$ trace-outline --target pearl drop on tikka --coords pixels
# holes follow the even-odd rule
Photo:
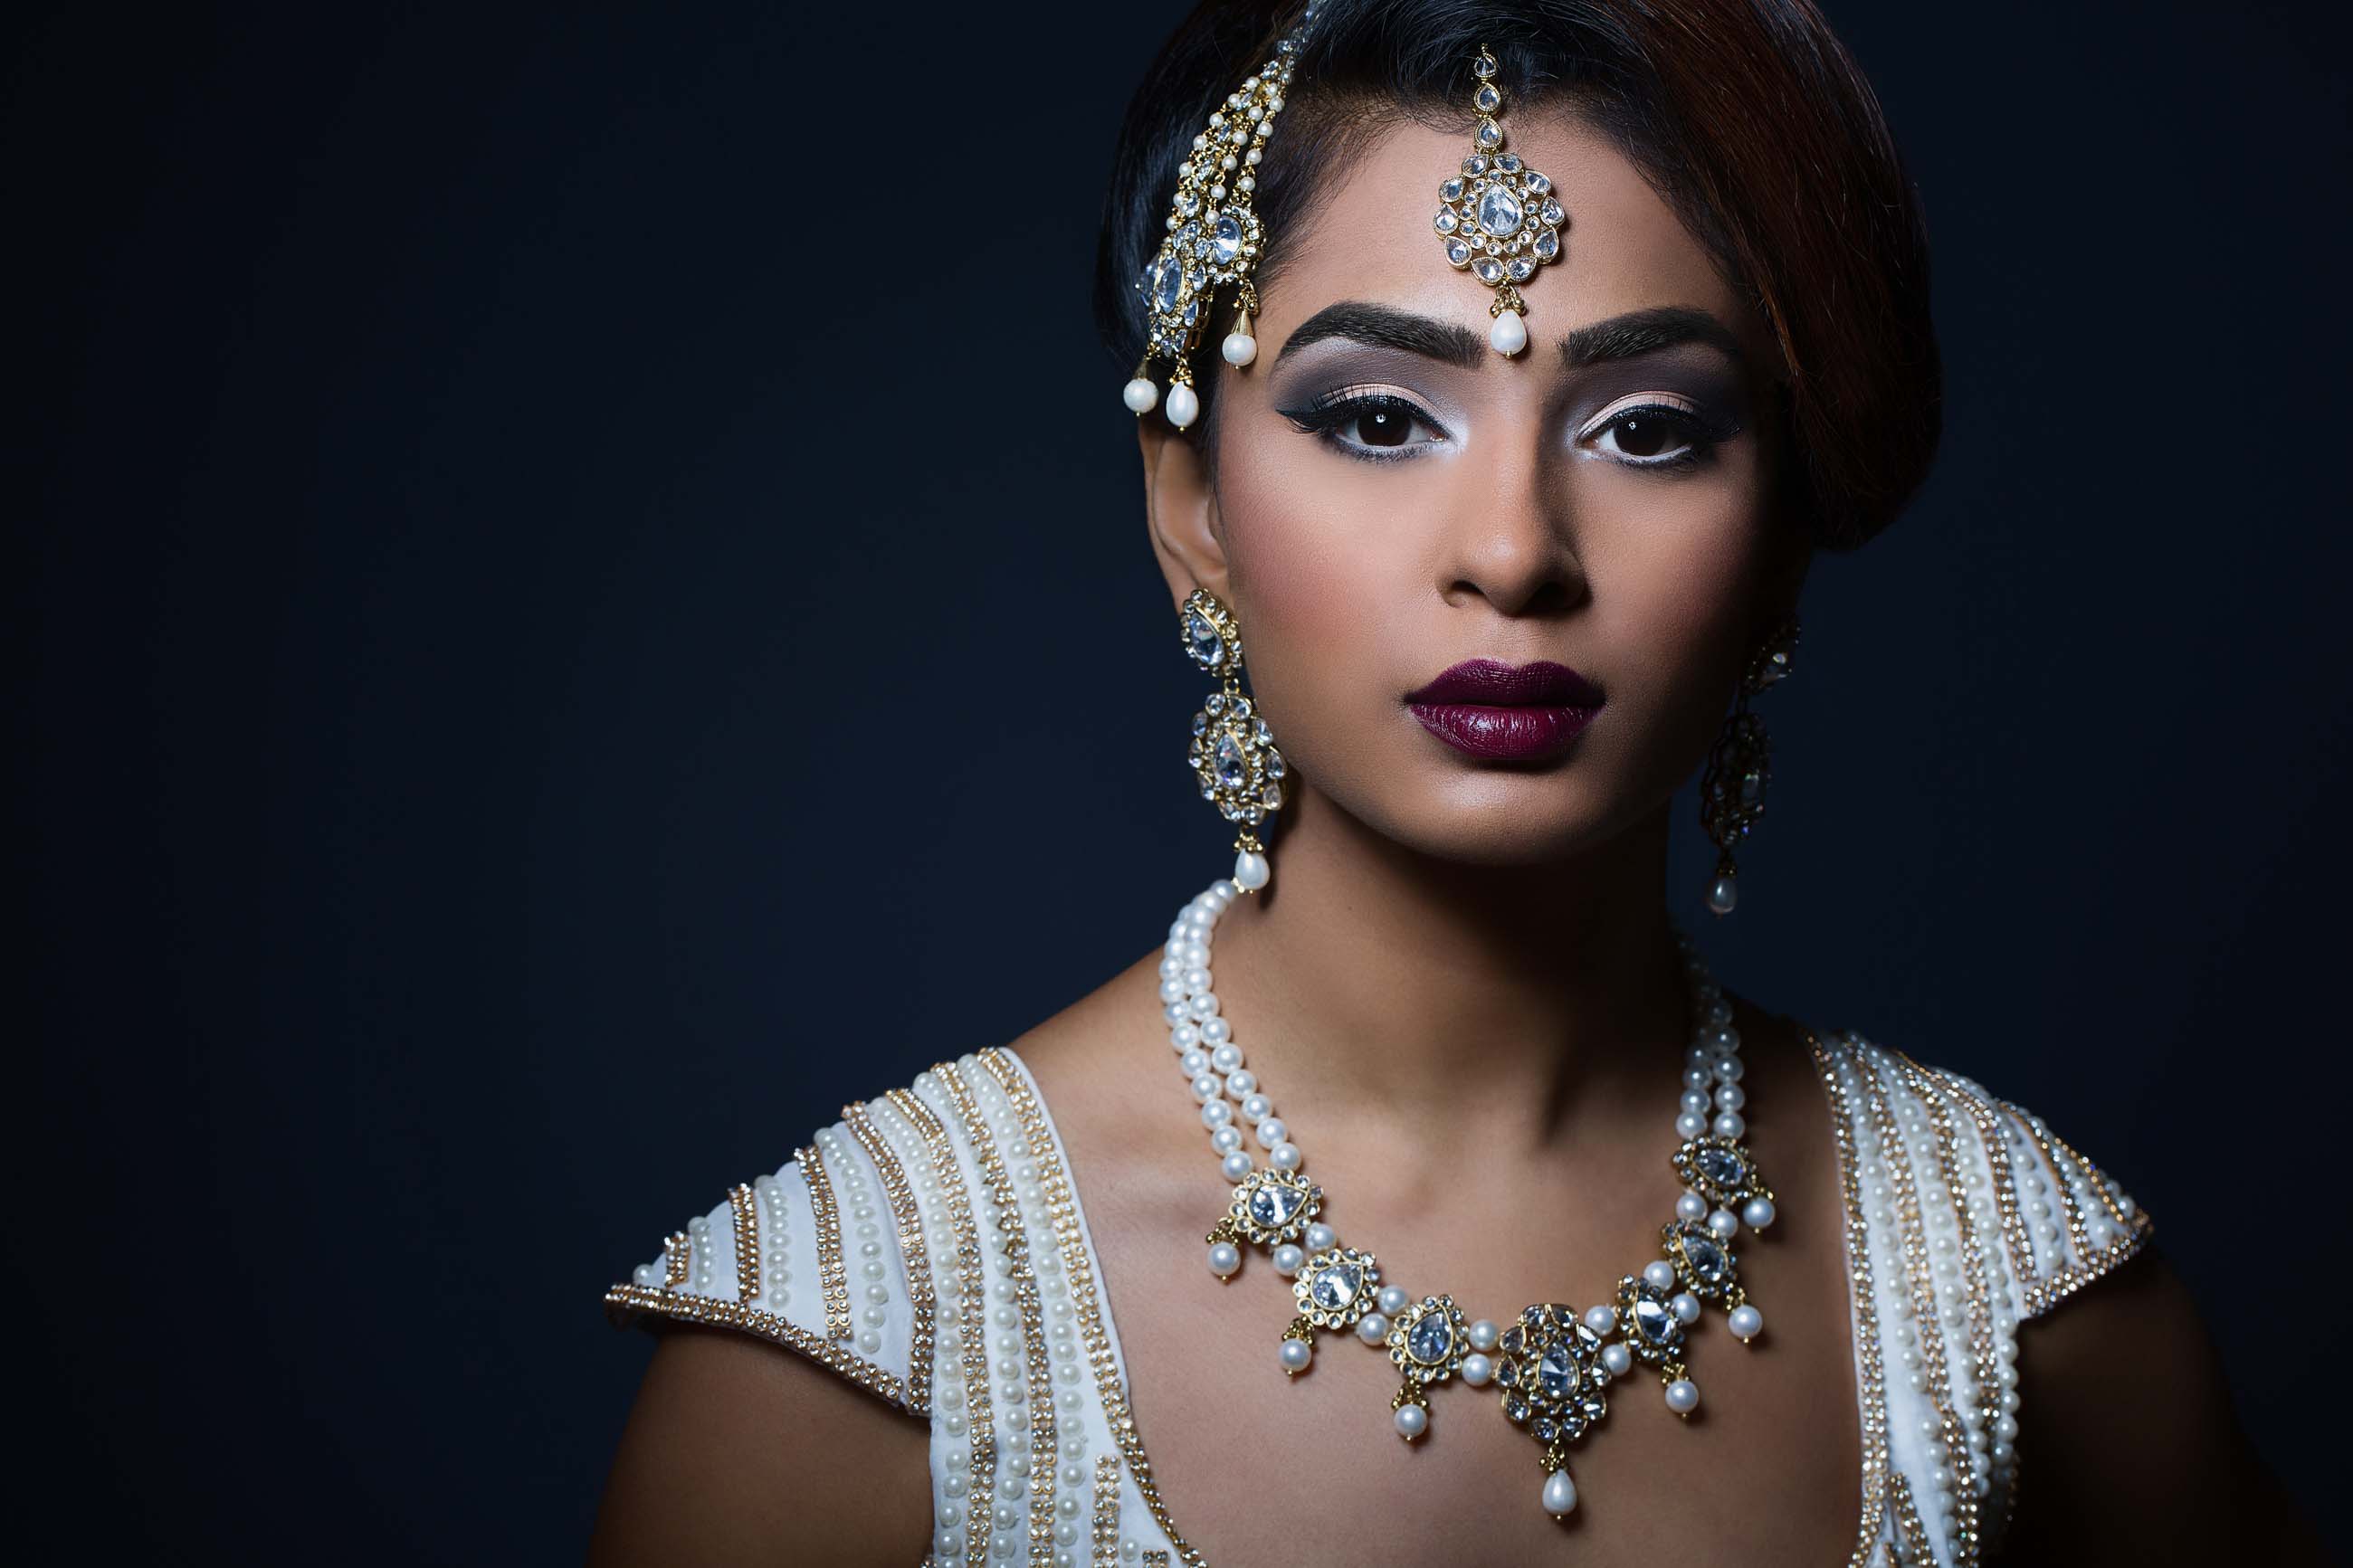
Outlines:
[[[1526,344],[1528,337],[1525,323],[1518,311],[1505,308],[1495,315],[1490,335],[1491,346],[1498,353],[1508,357],[1518,353]]]
[[[1129,410],[1140,416],[1150,411],[1158,402],[1158,391],[1152,381],[1142,375],[1126,383],[1123,390],[1123,402]]]
[[[1245,331],[1238,329],[1224,339],[1221,347],[1222,356],[1227,363],[1238,368],[1249,365],[1254,361],[1257,351],[1256,340]]]

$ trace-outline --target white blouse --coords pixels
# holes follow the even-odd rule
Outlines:
[[[918,1074],[912,1086],[845,1109],[774,1175],[762,1175],[665,1240],[662,1255],[605,1294],[615,1322],[681,1320],[730,1327],[799,1352],[930,1426],[934,1542],[920,1568],[1023,1560],[1126,1568],[1208,1561],[1187,1542],[1155,1479],[1081,1200],[1039,1087],[1013,1050],[995,1047]],[[2152,1232],[2149,1214],[2031,1111],[1854,1033],[1806,1029],[1805,1037],[1830,1100],[1848,1215],[1847,1268],[1863,1449],[1861,1530],[1850,1563],[1975,1564],[1998,1542],[2016,1493],[2014,1330],[2137,1252]],[[989,1327],[994,1304],[1018,1307],[1021,1352],[1008,1354]],[[1917,1352],[1921,1375],[1887,1374],[1907,1349]]]

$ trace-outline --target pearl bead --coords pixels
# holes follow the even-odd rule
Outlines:
[[[1312,1360],[1313,1347],[1311,1342],[1296,1339],[1284,1339],[1281,1344],[1280,1356],[1281,1363],[1286,1373],[1294,1374],[1306,1369]]]
[[[1739,1226],[1739,1219],[1727,1210],[1719,1208],[1708,1214],[1706,1223],[1709,1230],[1719,1238],[1728,1240],[1736,1235]]]
[[[1707,908],[1719,916],[1730,913],[1736,905],[1736,890],[1734,879],[1728,876],[1716,878],[1709,888],[1706,899]],[[1170,400],[1173,411],[1176,391],[1188,389],[1172,389]]]
[[[1676,1282],[1675,1271],[1670,1263],[1662,1259],[1652,1261],[1645,1266],[1642,1275],[1643,1280],[1654,1289],[1662,1290],[1672,1289]]]
[[[1485,1385],[1492,1376],[1493,1368],[1491,1359],[1485,1354],[1475,1351],[1464,1356],[1460,1367],[1460,1374],[1467,1384],[1476,1387]]]
[[[1246,1153],[1237,1150],[1224,1154],[1220,1164],[1221,1173],[1229,1182],[1239,1183],[1247,1179],[1254,1169],[1251,1158]]]
[[[1563,1468],[1549,1475],[1543,1483],[1541,1493],[1542,1504],[1546,1510],[1556,1517],[1564,1516],[1574,1510],[1577,1500],[1576,1488],[1567,1469]]]
[[[1616,1330],[1616,1320],[1614,1311],[1609,1306],[1598,1304],[1585,1311],[1583,1321],[1588,1330],[1599,1336],[1606,1336]]]
[[[1674,1124],[1677,1134],[1685,1139],[1695,1139],[1704,1134],[1709,1124],[1702,1113],[1686,1111],[1677,1116]]]
[[[1686,1222],[1697,1222],[1708,1215],[1708,1205],[1704,1198],[1698,1194],[1688,1189],[1676,1200],[1676,1213],[1678,1219]]]
[[[1399,1406],[1395,1415],[1395,1425],[1400,1436],[1409,1441],[1421,1436],[1428,1428],[1428,1411],[1419,1405],[1408,1404]]]
[[[1287,1172],[1296,1172],[1303,1162],[1303,1153],[1296,1144],[1286,1140],[1276,1143],[1268,1152],[1268,1163],[1274,1168]]]
[[[1243,1141],[1243,1134],[1240,1129],[1228,1123],[1219,1126],[1213,1131],[1210,1141],[1214,1150],[1221,1154],[1234,1152],[1240,1148]]]
[[[1702,1306],[1698,1299],[1688,1292],[1679,1292],[1670,1300],[1670,1309],[1679,1322],[1687,1325],[1694,1321],[1701,1315]]]
[[[1337,1245],[1337,1234],[1335,1228],[1324,1222],[1313,1222],[1307,1227],[1304,1237],[1305,1246],[1311,1251],[1320,1251],[1328,1249]]]
[[[1601,1359],[1604,1369],[1613,1377],[1621,1377],[1627,1374],[1632,1364],[1631,1350],[1622,1342],[1612,1341],[1602,1347]]]
[[[1254,361],[1257,350],[1255,339],[1244,333],[1237,331],[1226,336],[1221,346],[1222,356],[1227,363],[1237,367],[1246,366]]]
[[[1204,1073],[1191,1080],[1191,1092],[1198,1100],[1206,1103],[1220,1098],[1223,1093],[1223,1081],[1214,1074]]]
[[[1500,1332],[1498,1327],[1493,1321],[1482,1319],[1472,1321],[1468,1328],[1468,1337],[1474,1349],[1483,1352],[1493,1350],[1499,1342]]]
[[[1238,1271],[1241,1262],[1239,1249],[1230,1242],[1218,1242],[1208,1248],[1207,1259],[1209,1271],[1222,1279],[1228,1279]]]
[[[1761,1197],[1753,1197],[1745,1204],[1742,1210],[1742,1218],[1754,1230],[1762,1230],[1773,1223],[1777,1211],[1771,1200]]]
[[[1726,1141],[1736,1141],[1744,1134],[1746,1126],[1745,1120],[1736,1111],[1724,1111],[1717,1115],[1713,1123],[1713,1131],[1717,1138]]]
[[[1392,1317],[1402,1311],[1410,1304],[1411,1297],[1402,1287],[1393,1284],[1381,1287],[1376,1298],[1379,1312]]]
[[[1744,1305],[1736,1309],[1729,1314],[1727,1326],[1734,1336],[1745,1342],[1755,1338],[1762,1330],[1761,1313],[1755,1306]]]
[[[1282,1244],[1272,1250],[1271,1261],[1276,1272],[1285,1277],[1293,1277],[1304,1263],[1304,1252],[1296,1244]]]
[[[1514,355],[1525,347],[1528,336],[1525,323],[1518,311],[1506,309],[1497,313],[1491,328],[1490,337],[1491,346],[1497,352],[1506,356]]]
[[[1180,430],[1188,426],[1198,417],[1199,406],[1198,395],[1191,386],[1179,383],[1169,387],[1166,401],[1166,413],[1170,424]],[[1246,887],[1263,885],[1250,881],[1238,861],[1235,879]]]
[[[1667,1384],[1664,1393],[1665,1401],[1670,1410],[1679,1415],[1687,1415],[1695,1408],[1698,1402],[1698,1391],[1694,1383],[1688,1379],[1678,1379]]]
[[[1242,851],[1237,857],[1232,880],[1243,889],[1254,890],[1265,888],[1271,878],[1271,868],[1266,855],[1256,851]],[[1178,392],[1184,393],[1189,409],[1198,411],[1189,388],[1178,388],[1172,392],[1170,399],[1172,423],[1176,423],[1180,428],[1191,422],[1192,413],[1180,422],[1175,416]]]
[[[1229,1124],[1232,1121],[1233,1111],[1230,1103],[1221,1097],[1210,1100],[1200,1108],[1199,1116],[1204,1126],[1214,1132]]]
[[[1368,1344],[1379,1344],[1386,1337],[1389,1327],[1387,1317],[1377,1311],[1368,1313],[1359,1319],[1356,1326],[1356,1331],[1359,1339]]]
[[[1139,376],[1125,384],[1123,392],[1123,401],[1127,408],[1139,416],[1150,411],[1158,402],[1157,389],[1148,378]]]

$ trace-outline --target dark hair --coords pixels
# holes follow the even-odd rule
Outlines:
[[[1941,364],[1930,315],[1928,248],[1920,205],[1873,89],[1813,4],[1794,0],[1323,0],[1260,173],[1255,205],[1269,235],[1258,278],[1271,278],[1313,191],[1377,132],[1402,121],[1467,127],[1471,61],[1482,43],[1497,57],[1507,98],[1518,111],[1566,105],[1621,149],[1759,311],[1787,362],[1785,498],[1819,546],[1853,550],[1891,521],[1927,475],[1941,429]],[[1129,107],[1117,143],[1099,249],[1095,297],[1099,331],[1124,372],[1142,358],[1145,318],[1137,283],[1161,243],[1180,155],[1229,93],[1264,59],[1297,9],[1293,0],[1202,0],[1158,54]],[[1213,406],[1220,326],[1205,327],[1195,376],[1206,410]]]

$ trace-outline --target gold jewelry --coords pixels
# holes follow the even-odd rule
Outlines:
[[[1748,710],[1749,699],[1781,680],[1790,670],[1799,632],[1799,617],[1792,612],[1752,656],[1745,668],[1735,706],[1714,743],[1700,785],[1701,822],[1719,849],[1719,858],[1706,898],[1707,907],[1719,917],[1732,911],[1736,900],[1736,868],[1733,846],[1746,836],[1763,814],[1770,773],[1770,737],[1763,722]]]
[[[1546,176],[1525,166],[1518,154],[1504,152],[1505,134],[1498,121],[1504,97],[1493,79],[1500,68],[1494,56],[1482,47],[1472,68],[1478,83],[1472,104],[1479,118],[1473,135],[1474,150],[1462,163],[1460,174],[1448,179],[1439,187],[1442,205],[1433,219],[1448,261],[1493,289],[1491,346],[1508,357],[1526,345],[1525,304],[1516,287],[1562,254],[1567,217]]]
[[[1209,591],[1197,587],[1178,612],[1184,649],[1200,669],[1221,679],[1223,689],[1210,695],[1192,717],[1192,736],[1187,754],[1203,796],[1239,826],[1233,880],[1245,892],[1264,888],[1271,871],[1256,826],[1282,806],[1287,765],[1265,721],[1239,684],[1243,658],[1240,629],[1229,609]]]
[[[1214,111],[1184,161],[1166,226],[1169,235],[1139,284],[1148,316],[1146,352],[1123,393],[1124,405],[1140,416],[1160,401],[1149,373],[1155,358],[1172,362],[1165,414],[1179,430],[1191,425],[1200,413],[1189,360],[1221,286],[1231,286],[1240,310],[1221,348],[1224,360],[1240,369],[1254,361],[1257,350],[1251,326],[1259,307],[1251,278],[1265,240],[1252,201],[1266,137],[1282,109],[1302,39],[1316,8],[1312,3],[1270,58]]]

